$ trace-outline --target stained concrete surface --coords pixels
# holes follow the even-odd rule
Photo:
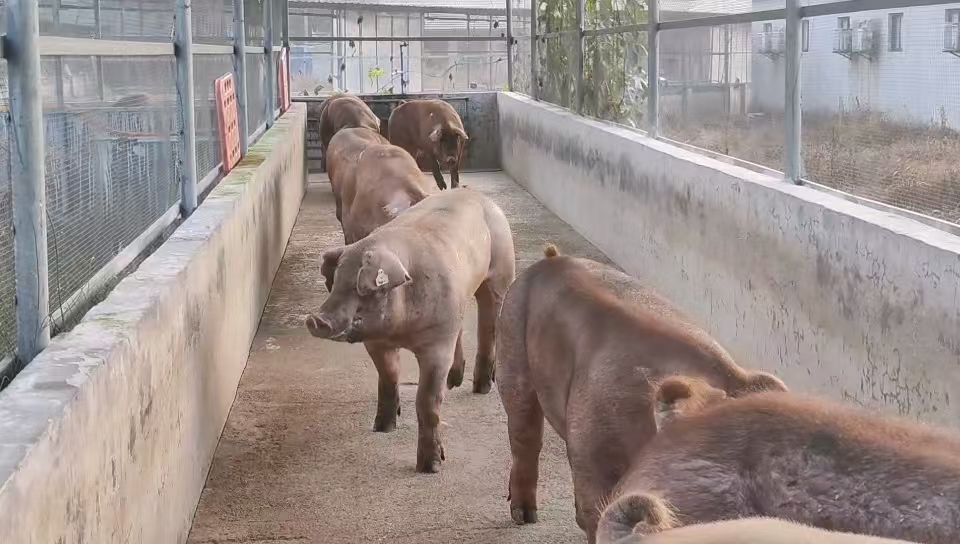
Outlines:
[[[401,391],[402,411],[396,433],[372,433],[376,401],[376,371],[363,348],[311,338],[302,323],[307,312],[318,309],[327,294],[318,271],[321,251],[343,243],[328,183],[319,177],[312,179],[268,302],[200,502],[188,542],[276,544],[294,542],[339,543],[381,542],[400,543],[581,543],[587,541],[575,522],[571,482],[563,444],[548,427],[541,464],[539,524],[518,527],[511,522],[506,501],[509,459],[506,419],[496,390],[485,396],[472,395],[470,380],[476,347],[476,315],[474,306],[465,319],[464,349],[468,364],[464,386],[448,393],[441,412],[447,459],[438,475],[415,474],[416,425],[414,400],[418,369],[411,354],[404,352]],[[608,262],[606,257],[501,173],[465,174],[462,182],[491,196],[505,211],[513,228],[519,272],[540,258],[546,242],[556,243],[562,252]]]

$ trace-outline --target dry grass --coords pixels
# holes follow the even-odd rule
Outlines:
[[[804,115],[803,140],[804,173],[807,178],[827,186],[955,223],[960,222],[960,132],[941,126],[912,126],[894,122],[879,114],[862,111],[831,116]],[[778,170],[783,170],[783,124],[776,116],[707,124],[666,119],[664,136]]]

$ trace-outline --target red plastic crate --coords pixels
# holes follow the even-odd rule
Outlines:
[[[224,174],[229,173],[241,159],[241,144],[238,117],[238,107],[233,75],[228,74],[215,81],[215,93],[221,146],[222,168]]]

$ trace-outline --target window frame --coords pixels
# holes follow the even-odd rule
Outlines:
[[[802,47],[802,52],[809,52],[810,40],[810,19],[802,19],[801,35]]]
[[[840,30],[851,30],[851,19],[849,16],[837,17],[838,27],[836,27]]]
[[[890,13],[888,17],[888,50],[892,52],[903,52],[903,38],[902,40],[904,13],[902,12],[898,12],[896,13]]]

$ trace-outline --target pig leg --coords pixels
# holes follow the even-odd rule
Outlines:
[[[451,188],[456,188],[460,186],[459,179],[459,166],[455,165],[450,169],[451,177]]]
[[[399,389],[400,354],[398,349],[381,344],[372,342],[364,344],[374,363],[379,376],[378,391],[378,405],[373,430],[377,432],[393,432],[396,428],[397,417],[400,413]]]
[[[595,543],[597,526],[599,521],[602,500],[610,495],[618,481],[618,469],[604,465],[596,460],[605,458],[605,444],[600,436],[591,436],[590,429],[569,428],[567,439],[567,450],[573,478],[577,524],[587,533],[589,543]],[[569,405],[567,413],[571,413]]]
[[[416,401],[418,428],[417,471],[423,473],[436,473],[445,457],[439,428],[440,418],[440,408],[443,399],[445,378],[450,369],[456,349],[456,336],[452,336],[449,340],[414,351],[421,369]]]
[[[433,175],[438,187],[442,190],[448,189],[444,180],[439,163],[435,158],[431,158],[431,167]]]
[[[461,386],[463,381],[465,370],[465,360],[462,348],[462,328],[460,329],[457,340],[453,362],[453,364],[447,376],[447,388],[450,389]]]
[[[474,368],[473,385],[473,393],[486,394],[490,391],[495,375],[496,337],[496,324],[506,289],[495,289],[491,280],[487,280],[482,284],[475,294],[478,306],[478,351]]]
[[[543,442],[544,416],[535,392],[529,379],[528,371],[524,369],[510,375],[509,383],[500,382],[499,386],[504,407],[508,417],[508,432],[512,457],[509,486],[509,495],[511,516],[516,524],[537,523],[537,490],[539,466],[539,457]]]

